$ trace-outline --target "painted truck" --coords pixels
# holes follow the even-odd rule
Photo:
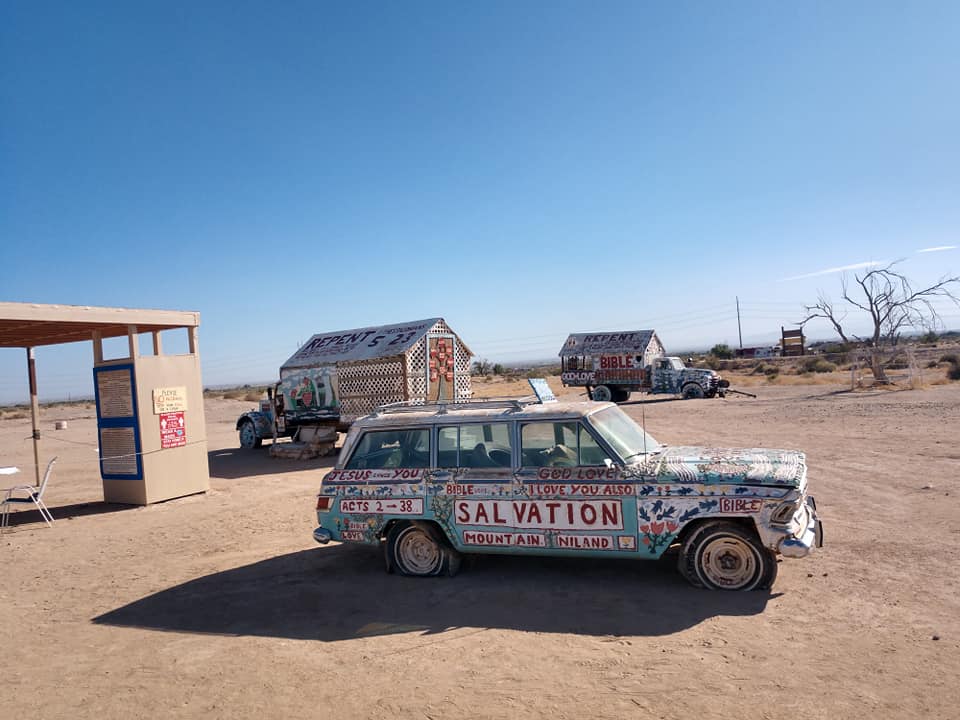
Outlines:
[[[687,367],[680,358],[666,356],[662,345],[654,330],[602,333],[576,333],[569,336],[559,354],[562,362],[562,381],[565,386],[585,387],[593,400],[621,402],[627,400],[632,392],[676,394],[686,399],[724,396],[730,383],[713,370]]]
[[[465,400],[472,396],[470,369],[472,352],[441,317],[417,321],[318,334],[312,337],[280,367],[280,379],[256,409],[243,414],[236,422],[241,448],[258,448],[264,439],[294,436],[303,426],[327,426],[345,432],[355,419],[382,405],[398,402]]]

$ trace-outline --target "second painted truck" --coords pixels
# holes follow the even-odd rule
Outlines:
[[[592,400],[621,402],[627,400],[632,392],[675,394],[687,399],[717,397],[723,397],[730,383],[711,369],[687,367],[679,357],[666,356],[662,344],[653,329],[632,331],[593,333],[574,333],[569,336],[559,354],[562,362],[562,381],[565,386],[585,387]]]

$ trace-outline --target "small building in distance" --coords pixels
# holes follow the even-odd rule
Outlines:
[[[784,357],[801,356],[805,355],[805,339],[802,329],[792,330],[787,330],[781,326],[781,350],[780,354]]]

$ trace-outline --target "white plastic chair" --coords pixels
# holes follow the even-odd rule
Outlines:
[[[2,518],[0,518],[0,529],[6,529],[9,524],[9,514],[11,505],[34,503],[48,526],[52,525],[54,518],[44,503],[42,498],[51,475],[52,469],[58,458],[54,456],[48,463],[42,480],[39,486],[27,485],[21,485],[8,488],[2,503]],[[26,497],[18,497],[14,495],[19,492],[25,493]]]

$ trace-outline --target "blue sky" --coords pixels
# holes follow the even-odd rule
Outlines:
[[[479,355],[502,362],[555,356],[568,331],[655,328],[669,351],[738,343],[735,298],[741,298],[744,343],[773,343],[821,290],[839,297],[841,268],[905,258],[901,269],[920,285],[960,271],[960,96],[959,3],[784,3],[350,2],[52,3],[7,1],[0,12],[0,300],[200,311],[204,384],[268,381],[298,344],[316,332],[442,316]],[[46,397],[92,393],[90,345],[37,350],[41,389]],[[23,350],[0,350],[0,402],[26,396]],[[960,310],[946,307],[945,324],[960,328]],[[809,335],[830,337],[827,326],[810,325]]]

